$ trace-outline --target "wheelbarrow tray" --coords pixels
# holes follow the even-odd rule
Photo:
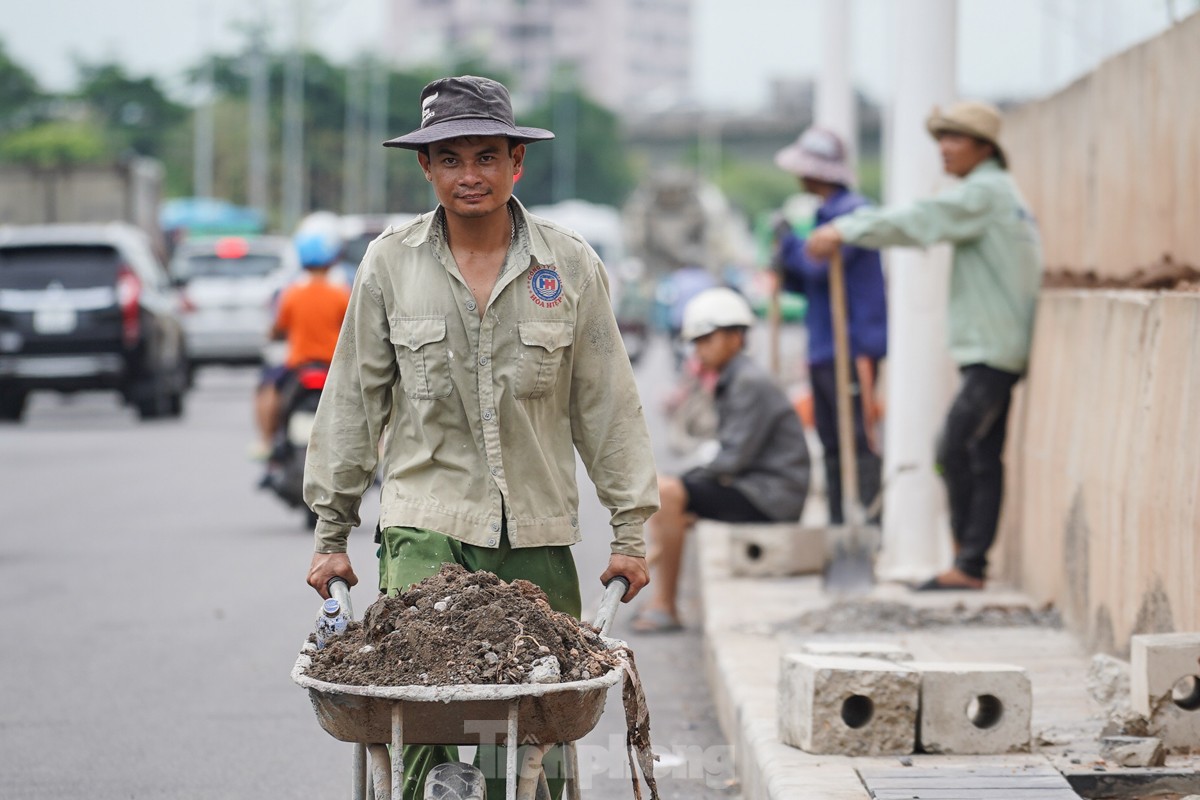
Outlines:
[[[307,690],[322,729],[340,741],[368,744],[386,744],[392,741],[393,708],[400,703],[404,726],[403,744],[479,745],[503,742],[512,706],[517,705],[517,737],[521,744],[544,744],[577,741],[593,729],[601,717],[609,689],[621,680],[625,666],[618,666],[601,676],[587,680],[547,684],[471,684],[436,686],[363,686],[327,683],[307,676],[314,645],[306,642],[291,673],[293,681]],[[624,646],[624,642],[605,638],[609,648]]]

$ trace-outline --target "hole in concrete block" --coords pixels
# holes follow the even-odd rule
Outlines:
[[[996,696],[984,694],[976,696],[968,703],[966,712],[968,717],[974,726],[980,729],[990,729],[999,723],[1003,715],[1003,704]]]
[[[1200,710],[1200,676],[1185,676],[1175,683],[1172,690],[1172,699],[1176,706],[1187,711],[1195,711]]]
[[[845,724],[852,729],[859,729],[868,724],[872,718],[874,709],[872,700],[868,697],[861,695],[851,695],[842,703],[841,717]]]
[[[746,556],[751,561],[756,561],[763,557],[763,549],[757,544],[752,543],[746,546]]]

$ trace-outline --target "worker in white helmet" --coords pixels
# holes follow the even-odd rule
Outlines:
[[[732,522],[798,521],[804,508],[809,482],[810,463],[802,426],[793,406],[764,369],[745,353],[747,331],[756,321],[747,301],[732,289],[721,287],[702,291],[685,306],[681,337],[691,344],[703,368],[717,374],[714,396],[717,411],[719,451],[709,463],[678,476],[658,475],[660,508],[648,521],[650,548],[648,559],[653,578],[650,600],[631,621],[632,628],[640,634],[681,630],[676,598],[685,538],[697,517]]]

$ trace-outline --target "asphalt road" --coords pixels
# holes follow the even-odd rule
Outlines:
[[[312,545],[302,515],[253,487],[260,467],[245,457],[252,435],[250,400],[254,370],[212,369],[201,372],[183,420],[141,423],[113,397],[34,395],[24,423],[0,427],[0,579],[7,623],[0,651],[0,796],[8,798],[276,798],[349,797],[350,746],[331,739],[319,726],[305,694],[287,676],[318,611],[318,597],[303,583]],[[683,634],[631,637],[650,703],[663,798],[712,798],[732,796],[730,754],[719,732],[703,675],[699,632],[693,628]],[[619,694],[613,693],[600,724],[580,748],[587,799],[632,798],[623,746],[624,727]],[[588,539],[575,550],[588,608],[599,595],[598,576],[607,558],[607,515],[586,484],[581,515]],[[369,494],[362,507],[366,528],[351,536],[350,553],[362,581],[352,596],[359,613],[373,598],[375,560],[371,538],[378,502]],[[669,370],[663,348],[651,352],[639,372],[648,411],[655,416]],[[616,635],[628,633],[619,616]]]

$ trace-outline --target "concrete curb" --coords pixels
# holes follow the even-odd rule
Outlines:
[[[857,772],[857,767],[898,767],[898,757],[858,758],[810,754],[782,743],[777,729],[779,657],[796,646],[796,637],[778,633],[776,627],[806,611],[822,608],[829,603],[821,591],[819,575],[794,578],[734,578],[729,571],[730,543],[726,527],[700,523],[695,530],[705,642],[705,667],[723,731],[730,742],[744,800],[870,800],[871,796]],[[925,660],[961,660],[964,651],[981,660],[1011,661],[1030,669],[1034,682],[1035,719],[1033,729],[1036,742],[1040,732],[1060,738],[1055,744],[1070,747],[1075,741],[1094,740],[1100,724],[1084,685],[1089,657],[1066,630],[1033,629],[1000,635],[993,630],[974,632],[958,629],[868,635],[873,639],[895,642]],[[1013,604],[1023,602],[1020,594],[990,590],[965,601],[962,593],[910,594],[905,587],[881,586],[872,594],[915,605],[951,607],[961,602]],[[979,765],[1020,768],[1048,766],[1051,747],[1036,753],[993,756],[950,756],[916,755],[904,759],[920,766]],[[1027,643],[1015,649],[1014,641]]]

